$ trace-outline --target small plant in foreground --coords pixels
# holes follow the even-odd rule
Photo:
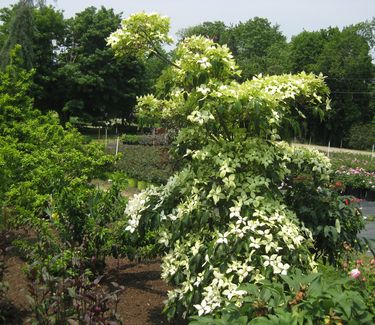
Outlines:
[[[28,297],[33,315],[31,322],[33,324],[57,325],[70,324],[87,324],[98,325],[123,324],[116,312],[118,299],[116,295],[124,289],[115,283],[111,283],[114,290],[110,292],[103,286],[100,283],[102,277],[97,278],[93,281],[90,280],[90,274],[81,269],[77,276],[61,277],[51,275],[45,267],[38,272],[31,270],[30,274],[32,282],[29,286],[29,295]]]
[[[357,291],[361,292],[365,298],[366,304],[374,315],[375,313],[375,255],[371,256],[364,254],[365,253],[360,254],[356,251],[352,250],[350,246],[347,246],[347,253],[342,259],[341,263],[341,267],[347,276],[353,280],[350,283],[350,288]],[[367,245],[372,245],[369,241]]]

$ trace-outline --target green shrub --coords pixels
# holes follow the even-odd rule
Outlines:
[[[114,182],[110,190],[106,192],[83,186],[79,184],[65,188],[59,193],[52,197],[47,213],[48,218],[41,218],[34,216],[24,220],[27,224],[27,228],[34,230],[37,241],[31,242],[27,239],[20,239],[15,243],[21,250],[32,267],[35,260],[38,271],[47,264],[49,272],[55,275],[61,275],[63,271],[74,275],[74,267],[72,263],[75,259],[79,259],[89,269],[95,273],[102,271],[105,264],[105,257],[116,252],[117,244],[113,235],[112,224],[122,216],[127,200],[120,195],[120,190]]]
[[[77,260],[92,277],[103,270],[105,256],[111,254],[115,247],[111,226],[123,213],[127,201],[120,195],[120,189],[115,182],[108,192],[98,191],[89,183],[92,179],[103,175],[104,171],[113,164],[115,158],[105,154],[102,147],[92,144],[86,144],[82,136],[69,125],[65,128],[61,127],[55,113],[44,114],[33,108],[33,100],[29,95],[32,73],[28,73],[12,64],[0,73],[0,221],[16,227],[23,227],[32,232],[35,237],[31,239],[20,234],[20,238],[15,242],[28,262],[29,276],[36,282],[33,293],[33,307],[37,324],[66,324],[72,322],[71,316],[80,322],[91,323],[105,323],[111,319],[107,317],[105,306],[107,299],[101,292],[96,292],[97,284],[89,285],[77,265]],[[1,264],[0,267],[0,305],[5,285],[1,281]],[[96,301],[98,296],[103,301]]]
[[[348,144],[350,148],[362,150],[371,150],[373,145],[375,144],[375,124],[373,123],[370,123],[366,124],[360,124],[352,126],[349,132]]]
[[[164,184],[173,173],[173,166],[168,153],[168,149],[163,147],[157,146],[127,145],[122,152],[122,156],[116,164],[116,170],[126,173],[128,177],[153,183]]]
[[[88,184],[91,179],[98,176],[113,163],[114,158],[104,154],[103,148],[92,144],[87,146],[78,131],[70,127],[64,129],[59,123],[58,117],[54,113],[43,114],[33,107],[33,100],[29,95],[32,74],[28,73],[14,65],[9,65],[5,71],[0,73],[0,181],[0,204],[2,208],[0,213],[6,209],[10,210],[15,223],[22,222],[23,218],[28,218],[34,215],[45,217],[45,212],[51,195],[57,193],[62,189],[76,183]]]
[[[115,186],[107,193],[96,191],[90,183],[92,179],[100,176],[114,162],[115,158],[105,154],[102,147],[92,144],[86,145],[78,131],[68,126],[64,129],[59,123],[57,116],[53,113],[43,114],[34,108],[32,98],[28,96],[31,85],[31,75],[11,64],[4,72],[0,72],[0,166],[0,213],[6,214],[7,222],[16,227],[26,227],[36,232],[36,243],[19,242],[31,260],[48,263],[56,257],[57,264],[64,264],[80,250],[76,248],[85,245],[84,258],[90,259],[94,255],[100,262],[108,251],[107,245],[110,241],[109,228],[111,222],[122,213],[124,207],[123,200],[119,194],[119,189]],[[57,265],[57,269],[62,267]]]
[[[350,197],[341,197],[337,192],[327,188],[320,188],[308,178],[295,178],[289,183],[290,187],[286,192],[286,199],[289,205],[296,213],[298,217],[311,232],[314,239],[314,245],[313,252],[318,256],[331,263],[336,264],[338,258],[342,255],[345,250],[345,245],[350,245],[360,250],[357,234],[364,228],[364,220],[362,214],[359,209],[358,203],[354,202]]]
[[[259,284],[248,284],[240,287],[248,293],[246,302],[240,307],[233,304],[226,307],[215,317],[193,317],[189,325],[213,325],[220,324],[224,325],[237,324],[308,324],[373,324],[375,318],[366,305],[366,301],[359,290],[350,289],[351,285],[355,280],[348,278],[344,279],[341,273],[337,274],[333,269],[330,274],[314,273],[305,276],[300,272],[293,273],[287,276],[281,276],[280,281],[275,282],[265,281]]]

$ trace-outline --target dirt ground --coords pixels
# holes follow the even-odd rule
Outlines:
[[[160,259],[136,263],[125,259],[118,260],[113,258],[107,258],[106,263],[105,275],[101,282],[104,284],[114,282],[124,286],[124,290],[119,295],[119,301],[117,311],[125,325],[161,325],[165,324],[182,325],[187,323],[183,321],[174,321],[170,324],[162,313],[164,305],[163,301],[167,298],[167,292],[170,288],[161,279]],[[28,280],[23,271],[24,262],[17,255],[14,250],[8,250],[5,255],[5,266],[4,281],[8,281],[9,287],[7,297],[10,303],[6,308],[9,316],[4,324],[9,325],[29,324],[28,319],[30,316],[27,297],[28,289]],[[3,240],[2,247],[6,246]]]
[[[162,313],[164,305],[163,301],[167,298],[167,292],[170,288],[161,279],[160,275],[161,271],[160,266],[160,260],[155,260],[138,263],[131,262],[127,260],[120,260],[120,266],[117,265],[117,260],[113,259],[107,259],[107,268],[105,281],[114,281],[124,286],[126,288],[119,297],[118,313],[120,314],[126,325],[155,325],[170,324]],[[175,320],[172,324],[177,324]],[[184,323],[178,322],[182,325]]]

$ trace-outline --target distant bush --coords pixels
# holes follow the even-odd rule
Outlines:
[[[172,174],[173,170],[173,164],[169,158],[168,149],[158,146],[129,145],[125,147],[122,159],[116,163],[116,170],[125,172],[128,176],[136,179],[154,183],[165,183]]]
[[[142,144],[143,136],[139,135],[128,134],[124,134],[121,138],[122,142],[125,144]]]
[[[137,144],[142,145],[166,145],[167,143],[167,138],[164,134],[150,135],[142,135],[124,134],[121,139],[124,144],[128,144],[133,145]]]
[[[375,124],[373,123],[369,123],[367,124],[358,124],[353,126],[349,131],[348,144],[350,148],[362,150],[369,150],[371,149],[373,144],[375,144]]]

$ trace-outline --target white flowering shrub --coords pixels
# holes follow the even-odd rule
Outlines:
[[[258,283],[264,279],[274,279],[296,268],[306,271],[314,270],[315,262],[309,249],[312,245],[311,233],[300,224],[295,213],[285,202],[285,185],[293,175],[309,173],[320,185],[328,179],[329,161],[322,155],[295,148],[280,140],[279,133],[282,123],[291,118],[293,109],[303,116],[302,106],[309,109],[321,110],[326,102],[328,91],[322,76],[307,74],[257,77],[241,84],[236,81],[239,71],[228,48],[200,36],[186,39],[177,46],[175,60],[163,77],[164,89],[158,96],[150,95],[138,98],[138,117],[173,124],[179,131],[175,144],[176,151],[185,158],[184,169],[173,176],[165,186],[150,188],[131,199],[125,212],[126,220],[125,231],[136,237],[142,236],[149,229],[158,229],[158,242],[163,253],[162,277],[175,288],[169,292],[166,310],[169,316],[199,314],[213,314],[231,302],[240,307],[246,299],[247,292],[240,287],[247,283]],[[123,42],[140,41],[142,35],[125,25],[110,38],[110,44],[121,54]],[[156,38],[154,45],[158,46],[164,40]],[[148,35],[144,41],[150,45]]]
[[[141,59],[152,53],[158,54],[159,49],[154,46],[156,45],[169,44],[173,43],[173,39],[168,35],[170,27],[170,21],[168,17],[163,17],[156,13],[146,13],[142,13],[134,14],[125,19],[121,23],[121,28],[110,35],[107,40],[108,45],[112,46],[118,54],[134,55]]]

